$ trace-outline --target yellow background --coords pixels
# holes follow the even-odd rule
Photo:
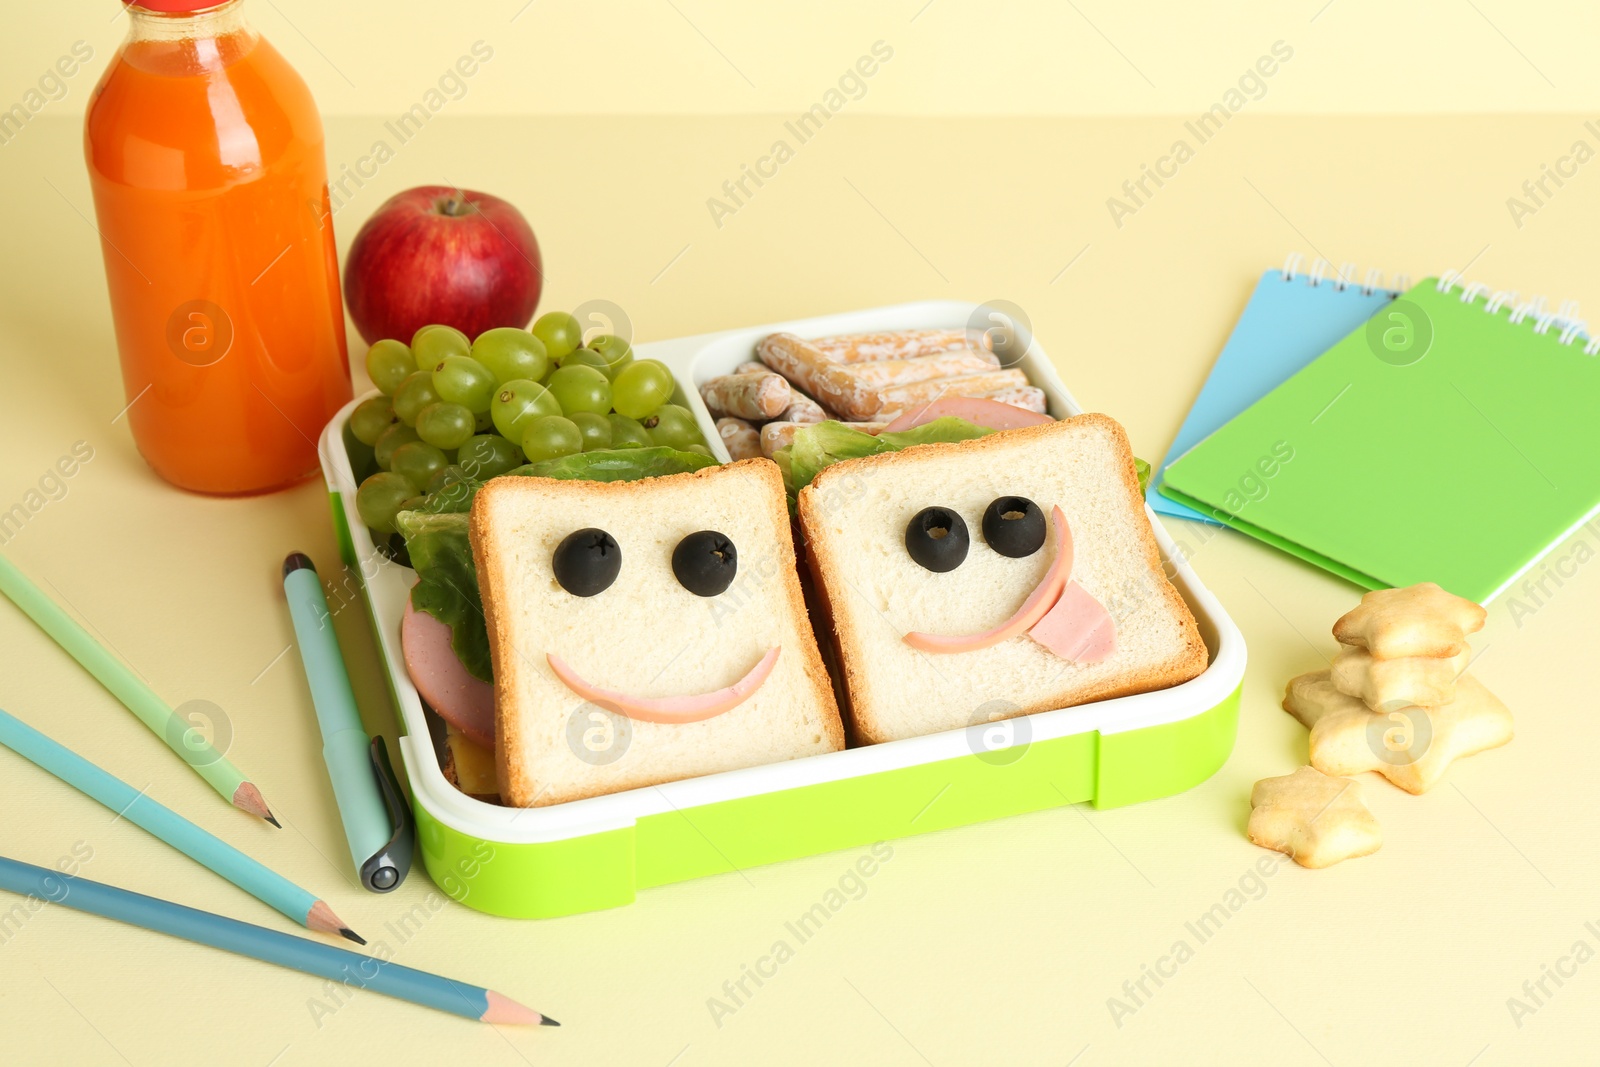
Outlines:
[[[494,47],[498,59],[451,110],[468,114],[668,114],[792,112],[807,108],[877,39],[891,44],[898,56],[855,109],[878,114],[1149,114],[1186,112],[1207,107],[1277,39],[1294,46],[1297,58],[1256,107],[1278,113],[1592,111],[1600,107],[1600,9],[1585,0],[1255,0],[1204,3],[1031,0],[828,0],[755,4],[730,0],[472,0],[446,5],[405,0],[256,0],[250,17],[296,64],[327,114],[386,114],[408,108],[475,39]],[[15,5],[0,50],[12,99],[76,40],[85,40],[105,60],[125,29],[115,0]],[[59,106],[81,110],[86,86]]]
[[[1277,707],[1284,681],[1333,653],[1328,629],[1357,591],[1237,535],[1168,522],[1250,643],[1238,747],[1216,777],[1182,796],[1121,810],[1066,808],[893,843],[894,859],[744,1007],[718,1027],[706,1006],[857,861],[850,851],[649,891],[629,908],[549,922],[500,921],[452,904],[432,911],[424,873],[382,898],[354,886],[278,584],[282,555],[303,548],[330,577],[338,563],[319,485],[241,502],[198,498],[164,487],[141,463],[128,436],[74,106],[109,54],[0,152],[6,246],[0,328],[0,508],[18,500],[79,439],[96,455],[3,551],[60,595],[170,701],[214,701],[233,724],[232,757],[260,782],[287,827],[277,832],[230,811],[17,612],[0,605],[0,703],[316,892],[401,962],[495,987],[562,1020],[562,1030],[495,1031],[367,994],[317,1022],[318,981],[54,908],[0,943],[0,1010],[8,1063],[293,1064],[368,1062],[383,1047],[424,1063],[676,1064],[1582,1063],[1596,1043],[1600,963],[1588,962],[1518,1027],[1506,1003],[1583,940],[1600,949],[1594,773],[1600,578],[1583,533],[1551,557],[1584,558],[1536,599],[1517,589],[1492,606],[1474,672],[1517,714],[1517,741],[1459,764],[1432,794],[1411,798],[1370,774],[1362,787],[1387,839],[1379,854],[1316,873],[1287,865],[1120,1028],[1106,1004],[1268,855],[1243,839],[1251,783],[1304,762],[1306,733]],[[1582,114],[1298,115],[1271,111],[1594,110],[1587,14],[1476,1],[1560,86],[1554,93],[1470,6],[1363,4],[1245,6],[1230,15],[1078,4],[1163,89],[1151,95],[1093,29],[1041,6],[990,25],[977,4],[837,6],[792,11],[676,4],[771,94],[759,102],[670,6],[597,7],[581,23],[540,0],[509,30],[464,105],[432,124],[350,199],[335,220],[342,248],[387,194],[441,180],[500,193],[522,207],[540,236],[549,272],[546,308],[603,296],[628,309],[640,340],[929,297],[1016,301],[1082,403],[1123,420],[1141,456],[1162,454],[1260,273],[1290,250],[1420,276],[1454,266],[1498,288],[1600,301],[1600,163],[1588,165],[1519,229],[1505,200],[1586,133]],[[441,30],[436,5],[309,5],[276,0],[251,9],[329,105],[329,159],[352,162],[428,78],[514,5],[461,5]],[[6,854],[48,866],[81,841],[94,850],[84,875],[283,929],[270,911],[32,767],[0,752],[0,836]],[[585,102],[635,111],[793,111],[879,36],[898,48],[859,110],[842,114],[718,229],[704,201],[782,133],[779,115],[542,115]],[[1137,214],[1114,226],[1104,201],[1182,133],[1182,123],[1280,35],[1300,49],[1267,98],[1210,142]],[[33,6],[4,43],[15,96],[40,64],[101,19]],[[371,729],[394,736],[364,614],[351,608],[335,619]],[[999,118],[906,114],[912,109],[1093,112]],[[363,87],[339,89],[287,17]],[[1455,527],[1496,502],[1464,499],[1457,513],[1415,519]]]

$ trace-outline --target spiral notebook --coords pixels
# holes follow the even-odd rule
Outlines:
[[[1263,273],[1167,454],[1167,464],[1295,373],[1369,318],[1408,285],[1402,276],[1392,288],[1384,288],[1380,271],[1368,270],[1361,285],[1354,284],[1356,266],[1348,263],[1330,278],[1328,261],[1317,258],[1308,272],[1299,270],[1303,256],[1290,253],[1281,269]],[[1155,471],[1146,492],[1147,502],[1160,514],[1221,525],[1220,521],[1161,494],[1166,462]]]
[[[1518,302],[1515,293],[1466,284],[1449,274],[1414,286],[1299,372],[1169,464],[1163,492],[1230,525],[1370,589],[1432,580],[1461,596],[1486,603],[1600,510],[1600,358],[1600,339],[1589,339],[1572,303],[1550,313],[1541,299]]]

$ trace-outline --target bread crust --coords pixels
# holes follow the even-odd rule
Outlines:
[[[840,610],[838,602],[842,576],[839,561],[819,533],[822,520],[820,499],[835,481],[851,476],[880,475],[939,460],[942,456],[975,452],[1009,453],[1030,441],[1097,428],[1110,439],[1117,457],[1117,471],[1128,506],[1142,518],[1137,524],[1140,554],[1165,604],[1179,622],[1183,632],[1183,649],[1164,663],[1103,680],[1073,693],[1069,700],[1039,699],[1006,717],[1015,717],[1171,687],[1196,677],[1208,667],[1209,655],[1187,603],[1167,578],[1153,531],[1146,520],[1131,447],[1121,423],[1101,413],[1088,413],[1055,422],[997,432],[967,441],[932,443],[836,463],[824,469],[798,496],[798,511],[808,562],[827,610],[848,695],[846,706],[851,736],[867,744],[895,739],[883,729],[864,682],[868,665],[860,664],[851,649],[865,647],[850,612]]]
[[[548,493],[550,483],[599,495],[625,495],[642,484],[745,476],[765,481],[771,519],[776,529],[787,532],[791,528],[780,471],[767,459],[748,459],[696,471],[625,482],[601,482],[524,477],[502,477],[491,480],[478,493],[469,512],[469,538],[479,580],[495,678],[496,772],[503,803],[514,807],[545,806],[597,794],[581,790],[542,790],[534,775],[517,759],[525,747],[520,716],[508,713],[518,689],[521,657],[513,653],[497,606],[509,603],[514,591],[506,588],[501,568],[493,566],[496,556],[506,548],[497,539],[490,513],[503,502],[515,502],[518,497]],[[820,710],[823,729],[831,750],[845,747],[843,724],[817,645],[815,633],[801,589],[792,534],[779,537],[781,587],[786,609],[792,611],[802,647],[793,650],[804,659],[804,672]],[[683,775],[668,772],[653,776],[648,771],[621,788],[635,788],[681,779]]]

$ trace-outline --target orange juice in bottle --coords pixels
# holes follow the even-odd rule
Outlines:
[[[89,101],[85,142],[132,431],[141,454],[158,474],[179,487],[215,495],[263,492],[296,482],[317,469],[317,435],[351,393],[321,122],[308,88],[278,52],[245,23],[239,0],[145,0],[127,7],[131,31]]]

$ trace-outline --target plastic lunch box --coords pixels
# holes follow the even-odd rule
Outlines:
[[[1072,803],[1117,806],[1179,793],[1208,778],[1233,749],[1246,651],[1239,629],[1178,555],[1161,525],[1150,518],[1170,576],[1192,610],[1211,656],[1203,674],[1177,687],[968,728],[749,768],[540,808],[513,810],[477,801],[453,788],[441,771],[421,701],[405,670],[399,639],[400,622],[414,573],[378,554],[355,509],[356,488],[341,432],[355,400],[325,428],[319,448],[343,559],[361,579],[399,716],[399,744],[410,785],[422,856],[431,877],[449,896],[484,912],[513,917],[553,917],[627,904],[644,888]],[[901,328],[966,326],[976,305],[938,300],[752,327],[635,346],[636,355],[665,361],[679,379],[679,402],[693,410],[713,451],[727,458],[696,386],[752,357],[754,343],[770,332],[789,331],[805,336]],[[1050,413],[1060,418],[1081,412],[1037,343],[1018,366],[1047,395]]]

